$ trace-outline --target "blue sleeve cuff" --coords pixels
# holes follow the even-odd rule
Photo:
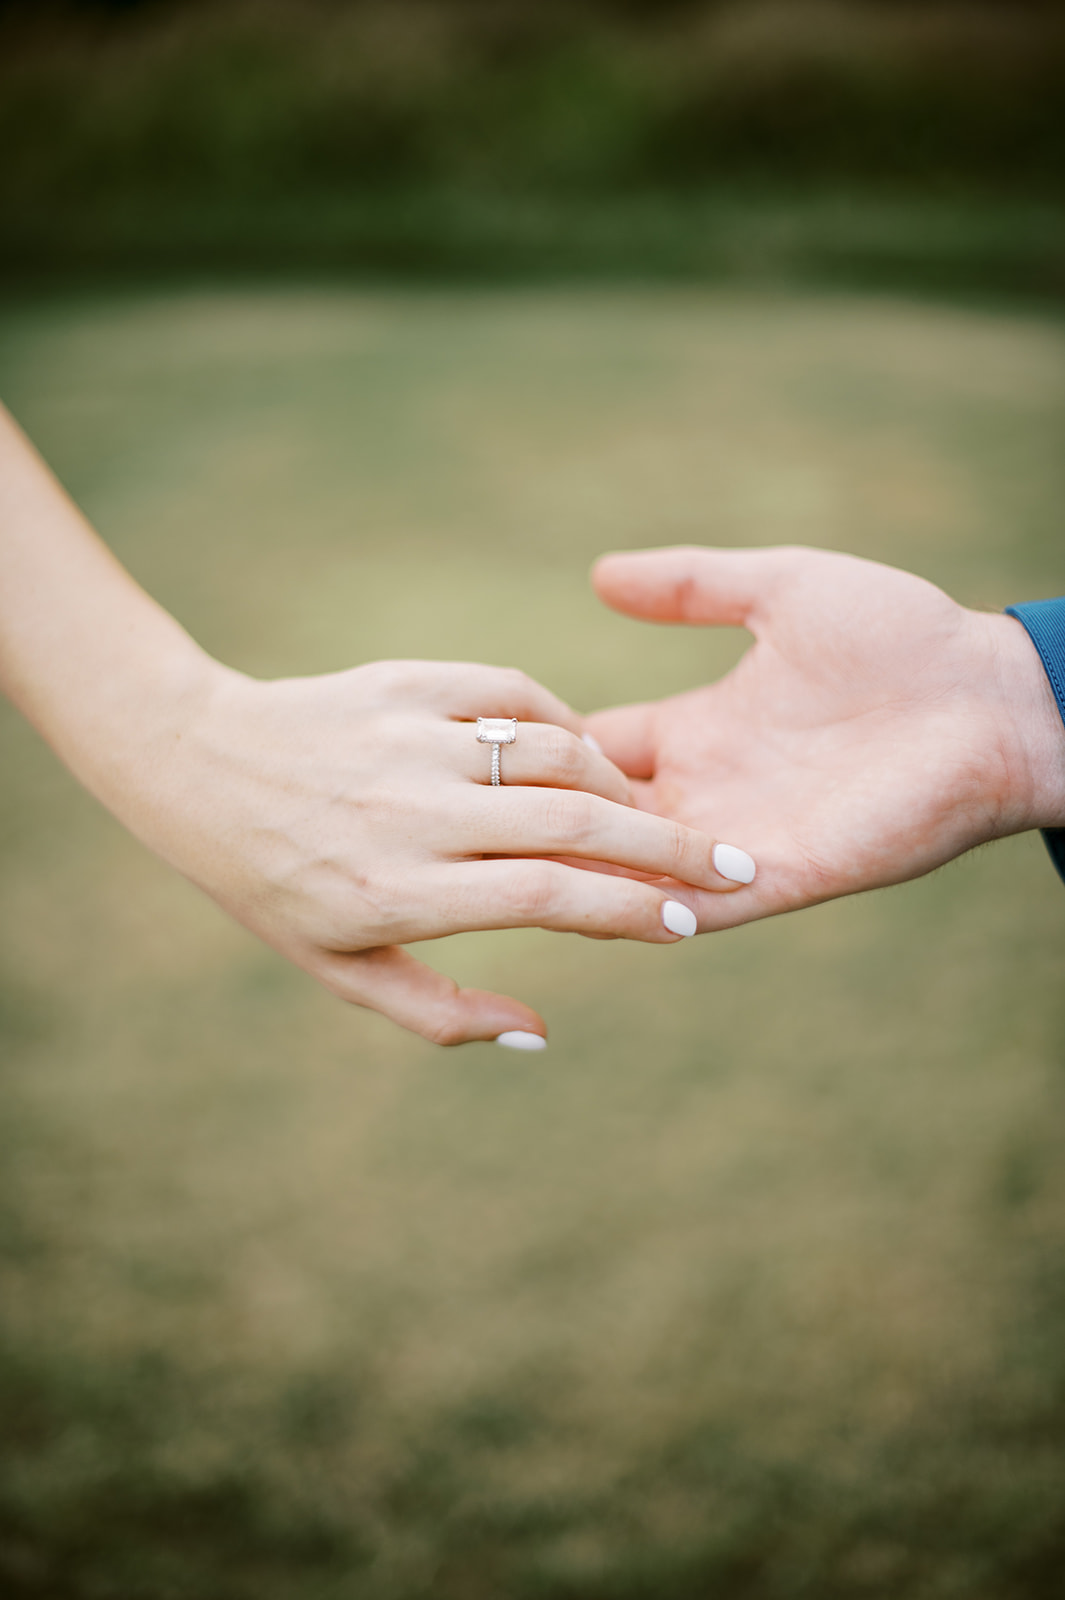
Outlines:
[[[1007,614],[1019,620],[1026,629],[1040,657],[1049,678],[1062,719],[1065,725],[1065,596],[1057,598],[1030,602],[1007,608]],[[1043,830],[1047,847],[1061,877],[1065,882],[1065,828]]]

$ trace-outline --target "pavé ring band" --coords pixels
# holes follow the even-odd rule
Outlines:
[[[514,743],[517,736],[517,719],[477,717],[477,741],[491,744],[491,786],[501,785],[500,762],[500,749],[502,745]]]

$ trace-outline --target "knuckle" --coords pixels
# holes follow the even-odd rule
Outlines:
[[[654,863],[657,869],[659,862],[673,875],[687,881],[703,883],[711,866],[710,843],[694,830],[674,819],[657,819],[661,830],[647,842],[654,848]]]
[[[443,1047],[453,1047],[466,1043],[468,1035],[461,1018],[452,1012],[433,1020],[424,1027],[424,1035],[430,1042]]]
[[[367,877],[350,880],[331,896],[323,922],[321,942],[324,948],[340,952],[352,952],[400,942],[406,923],[404,899],[397,884],[390,885]]]
[[[426,808],[424,797],[396,784],[390,786],[386,777],[376,774],[369,783],[360,787],[353,783],[349,804],[369,818],[374,828],[387,836],[407,838],[424,817]],[[382,729],[381,738],[383,751],[389,752],[403,748],[409,743],[411,735],[408,727]],[[363,887],[373,879],[365,872],[359,875],[359,886]]]
[[[641,929],[647,918],[648,908],[651,903],[648,892],[644,885],[636,880],[620,879],[617,883],[616,899],[613,906],[612,922],[616,929],[627,933]]]
[[[566,850],[583,847],[590,843],[595,834],[595,811],[590,800],[580,794],[566,793],[547,800],[545,821],[548,837],[564,854]]]
[[[826,552],[817,551],[807,546],[789,544],[775,548],[773,553],[775,558],[770,582],[774,593],[794,586],[807,577],[813,577],[816,569],[821,566]]]
[[[510,911],[519,922],[535,924],[553,912],[557,899],[556,876],[549,863],[526,868],[510,887],[508,898]]]
[[[666,845],[672,861],[679,864],[687,864],[693,859],[693,834],[684,824],[668,818],[666,825]]]
[[[518,715],[528,704],[531,681],[526,673],[519,668],[504,667],[496,669],[498,676],[496,692],[501,703],[500,715]]]
[[[699,579],[694,574],[688,573],[681,577],[676,583],[675,604],[682,619],[692,622],[698,621],[701,615],[701,602],[703,598],[702,585]]]
[[[543,762],[547,773],[561,780],[575,780],[583,775],[585,749],[577,738],[563,729],[550,727],[544,737]]]
[[[404,660],[381,660],[355,669],[368,691],[378,698],[388,699],[411,692],[422,679],[422,668],[420,663]]]

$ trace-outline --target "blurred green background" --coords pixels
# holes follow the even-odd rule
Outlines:
[[[552,1049],[534,1063],[485,1046],[445,1054],[321,993],[135,845],[5,707],[0,718],[0,1592],[33,1600],[1058,1600],[1065,1560],[1065,895],[1035,836],[1006,841],[917,884],[666,950],[514,933],[440,942],[428,956],[461,980],[522,995],[549,1018]],[[1065,590],[1061,13],[1035,6],[157,5],[0,8],[0,391],[122,559],[214,654],[260,675],[326,670],[389,654],[476,658],[522,665],[581,707],[676,690],[727,669],[743,636],[651,628],[605,612],[587,589],[587,565],[604,548],[678,541],[823,543],[919,570],[974,606]]]
[[[1065,13],[1059,0],[366,0],[0,0],[0,258],[9,273],[240,267],[439,275],[812,276],[964,287],[976,267],[987,287],[1045,293],[1065,290]]]

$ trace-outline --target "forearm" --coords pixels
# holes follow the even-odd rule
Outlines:
[[[124,820],[135,826],[139,792],[172,751],[219,670],[174,620],[135,583],[99,539],[5,410],[0,406],[0,686],[84,784]]]

